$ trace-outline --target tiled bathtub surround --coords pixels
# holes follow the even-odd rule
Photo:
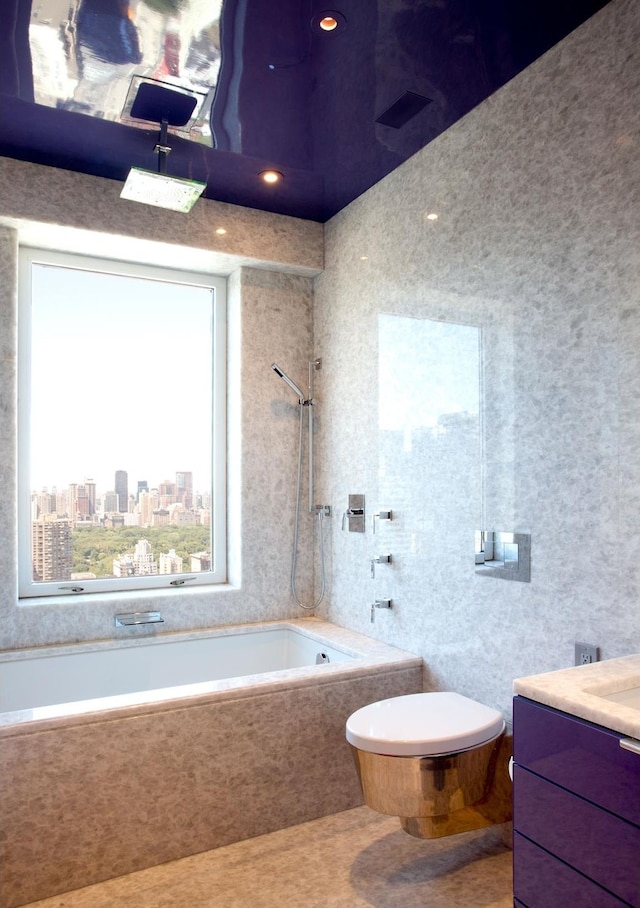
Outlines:
[[[420,659],[344,630],[314,620],[308,625],[331,645],[362,653],[359,659],[309,671],[297,669],[233,686],[221,681],[219,690],[210,694],[31,722],[29,712],[6,714],[0,732],[0,777],[11,780],[0,791],[0,812],[3,816],[0,897],[3,908],[10,908],[54,894],[356,806],[363,801],[344,731],[346,719],[356,708],[382,698],[421,690],[422,668]]]
[[[322,465],[322,498],[343,509],[349,492],[365,493],[369,512],[392,508],[395,519],[362,536],[333,530],[330,619],[423,655],[429,687],[455,690],[509,713],[513,678],[572,666],[575,640],[598,644],[603,660],[640,651],[640,353],[640,5],[634,0],[616,0],[325,226],[325,267],[315,286],[315,353],[324,358],[320,389],[323,419],[318,460]],[[474,531],[478,529],[531,533],[531,583],[510,583],[474,574]],[[369,623],[369,602],[391,596],[395,607]],[[370,579],[369,559],[382,551],[395,559]],[[474,331],[478,337],[480,369],[471,343]],[[395,347],[390,348],[388,323],[394,323]]]

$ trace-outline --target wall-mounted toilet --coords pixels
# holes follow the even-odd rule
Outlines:
[[[512,739],[505,732],[505,722],[500,712],[454,692],[435,692],[406,695],[376,702],[355,711],[346,723],[346,737],[352,748],[366,804],[381,813],[400,817],[402,828],[411,835],[421,838],[434,838],[509,821],[512,817],[511,788],[508,768]]]

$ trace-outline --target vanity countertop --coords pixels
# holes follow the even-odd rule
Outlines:
[[[627,656],[550,672],[514,680],[513,687],[514,693],[626,735],[640,740],[640,654]]]

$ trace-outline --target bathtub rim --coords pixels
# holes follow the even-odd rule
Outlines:
[[[0,651],[0,663],[35,658],[43,658],[55,655],[71,655],[79,651],[84,653],[97,652],[107,649],[124,649],[167,644],[173,642],[186,642],[190,640],[229,636],[240,636],[257,632],[275,631],[281,628],[290,629],[310,639],[314,639],[339,630],[341,639],[339,643],[332,640],[325,640],[328,644],[354,657],[362,655],[362,647],[358,648],[357,642],[367,639],[384,646],[378,641],[318,618],[306,617],[302,618],[288,618],[187,629],[163,629],[161,624],[134,625],[117,629],[114,637],[85,641],[45,644]],[[358,639],[349,645],[348,635]]]
[[[54,706],[0,713],[0,738],[92,724],[117,719],[144,716],[156,712],[191,708],[206,704],[214,697],[219,702],[258,697],[273,692],[334,683],[352,678],[422,667],[421,657],[362,634],[314,617],[304,617],[222,626],[197,630],[166,632],[152,636],[95,641],[90,643],[63,644],[0,652],[0,661],[12,661],[47,655],[97,651],[114,648],[182,642],[194,639],[229,636],[280,629],[289,629],[315,641],[342,651],[351,656],[349,660],[270,672],[117,695],[93,700],[75,701]]]

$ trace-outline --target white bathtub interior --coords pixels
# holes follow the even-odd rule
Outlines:
[[[318,652],[328,656],[328,664],[350,661],[355,655],[330,645],[322,639],[304,634],[293,628],[280,625],[255,629],[238,629],[233,633],[175,634],[81,647],[43,647],[0,658],[0,712],[9,712],[152,691],[161,691],[163,699],[169,696],[168,690],[193,685],[202,685],[222,680],[278,672],[315,665]],[[192,688],[188,691],[175,691],[172,696],[200,693],[205,690]]]

